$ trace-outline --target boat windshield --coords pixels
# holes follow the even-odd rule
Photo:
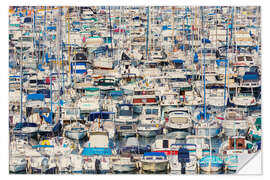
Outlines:
[[[187,139],[187,143],[190,144],[205,144],[205,143],[204,139],[200,138],[189,138],[191,139]]]
[[[145,112],[147,115],[152,115],[150,114],[154,115],[158,115],[158,109],[146,109]]]
[[[66,111],[66,115],[74,115],[78,114],[78,110],[76,109],[69,109],[67,110]]]
[[[169,82],[187,82],[187,79],[185,78],[171,78],[170,77]]]
[[[246,93],[248,92],[244,93],[245,92],[237,94],[241,97],[248,97],[252,96],[252,93]]]
[[[120,116],[132,116],[132,112],[129,110],[120,110],[119,113]]]

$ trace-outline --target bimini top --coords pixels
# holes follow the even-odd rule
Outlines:
[[[144,155],[144,157],[147,156],[161,156],[166,158],[166,154],[163,152],[148,152],[144,153],[143,157]]]
[[[42,94],[28,94],[27,99],[29,101],[34,100],[38,100],[43,101],[44,99],[44,95]]]
[[[110,91],[110,96],[122,96],[123,95],[123,91]]]
[[[101,88],[92,87],[88,87],[83,89],[87,90],[85,91],[96,92],[94,91],[99,91],[100,89]]]
[[[20,130],[25,127],[37,127],[37,124],[36,123],[26,122],[19,122],[21,123],[16,123],[14,130]]]

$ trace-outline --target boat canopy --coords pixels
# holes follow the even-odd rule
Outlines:
[[[21,123],[16,123],[14,130],[20,130],[25,127],[37,127],[37,124],[36,123],[26,122],[19,122]]]
[[[110,91],[110,96],[122,96],[123,95],[123,91]]]
[[[34,100],[38,100],[43,101],[44,99],[44,95],[42,94],[28,94],[27,99],[29,101]]]
[[[144,153],[143,157],[144,155],[144,157],[147,156],[161,156],[166,158],[166,154],[162,152],[148,152]]]
[[[96,92],[94,91],[99,91],[101,89],[99,88],[92,87],[83,88],[86,90],[84,91]]]

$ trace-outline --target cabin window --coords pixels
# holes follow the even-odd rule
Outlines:
[[[132,128],[132,126],[121,126],[120,129],[123,130],[131,130]]]
[[[169,144],[168,140],[163,140],[163,148],[169,148],[169,145],[168,142]]]
[[[238,61],[244,61],[244,57],[240,56],[239,58],[238,56]]]
[[[158,115],[158,109],[153,109],[152,112],[152,114]]]
[[[237,146],[238,148],[242,148],[243,146],[243,145],[240,141]]]
[[[145,113],[148,115],[152,114],[151,113],[151,109],[146,109]]]
[[[246,56],[246,60],[249,61],[253,61],[252,57],[248,56]]]
[[[156,160],[163,160],[163,158],[161,157],[156,157]]]
[[[144,159],[148,160],[152,160],[154,158],[150,157],[147,157]]]

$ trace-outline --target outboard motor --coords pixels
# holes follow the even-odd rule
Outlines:
[[[101,164],[101,161],[98,159],[96,159],[95,162],[95,169],[97,174],[100,174],[101,172],[100,168]]]
[[[50,168],[49,167],[49,162],[48,158],[43,158],[41,164],[41,169],[43,173],[47,170],[46,169]]]
[[[190,162],[189,153],[188,149],[181,147],[178,151],[178,162],[182,163],[181,164],[181,174],[185,174],[185,169],[186,163]]]

